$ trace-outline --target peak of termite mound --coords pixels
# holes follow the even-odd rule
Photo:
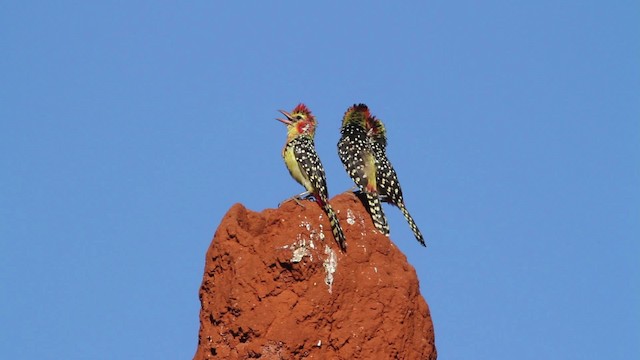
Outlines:
[[[200,291],[201,305],[199,339],[195,359],[303,359],[436,359],[433,327],[428,306],[420,293],[418,280],[414,268],[388,238],[377,231],[363,205],[353,193],[344,193],[331,200],[344,230],[348,245],[347,252],[342,252],[332,235],[327,217],[313,201],[302,201],[303,207],[290,200],[276,209],[268,209],[258,213],[247,209],[240,204],[233,205],[221,222],[207,252],[204,276]]]

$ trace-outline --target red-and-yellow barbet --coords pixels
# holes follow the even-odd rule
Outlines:
[[[367,133],[370,145],[376,160],[377,167],[376,178],[378,192],[382,200],[398,207],[406,219],[417,240],[421,245],[426,246],[425,241],[415,222],[411,216],[405,205],[401,188],[398,179],[397,174],[386,155],[387,140],[385,127],[381,120],[373,116],[369,116],[367,120]]]
[[[350,107],[345,113],[342,121],[341,132],[341,137],[338,143],[338,153],[346,171],[350,177],[364,195],[368,204],[370,214],[376,228],[385,235],[389,235],[389,227],[380,202],[377,183],[377,169],[376,160],[367,133],[367,119],[371,116],[367,106],[363,104],[358,104]]]
[[[344,233],[336,214],[328,201],[328,194],[324,169],[315,149],[314,139],[317,122],[315,117],[307,107],[301,103],[294,108],[290,113],[283,110],[278,110],[284,115],[286,119],[276,119],[287,125],[287,140],[282,152],[283,159],[292,177],[305,188],[306,192],[297,197],[303,197],[311,195],[328,216],[334,237],[342,249],[346,251],[346,242]]]

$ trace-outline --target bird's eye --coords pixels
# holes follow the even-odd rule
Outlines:
[[[302,116],[301,115],[297,115],[296,118],[297,120],[301,120],[302,118]]]

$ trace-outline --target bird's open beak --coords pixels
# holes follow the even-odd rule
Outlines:
[[[281,113],[286,117],[286,121],[285,119],[277,118],[275,119],[287,125],[291,125],[293,123],[291,115],[287,112],[283,110],[277,110]]]

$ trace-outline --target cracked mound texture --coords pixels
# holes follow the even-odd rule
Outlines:
[[[194,359],[304,359],[437,359],[433,327],[428,306],[419,291],[419,285],[414,268],[388,238],[376,231],[370,217],[357,197],[350,193],[344,193],[331,200],[344,230],[348,244],[347,253],[342,253],[332,235],[327,217],[315,203],[304,200],[304,208],[289,200],[277,209],[268,209],[257,214],[238,204],[234,205],[224,217],[207,252],[204,276],[200,291],[201,309],[198,347]]]

